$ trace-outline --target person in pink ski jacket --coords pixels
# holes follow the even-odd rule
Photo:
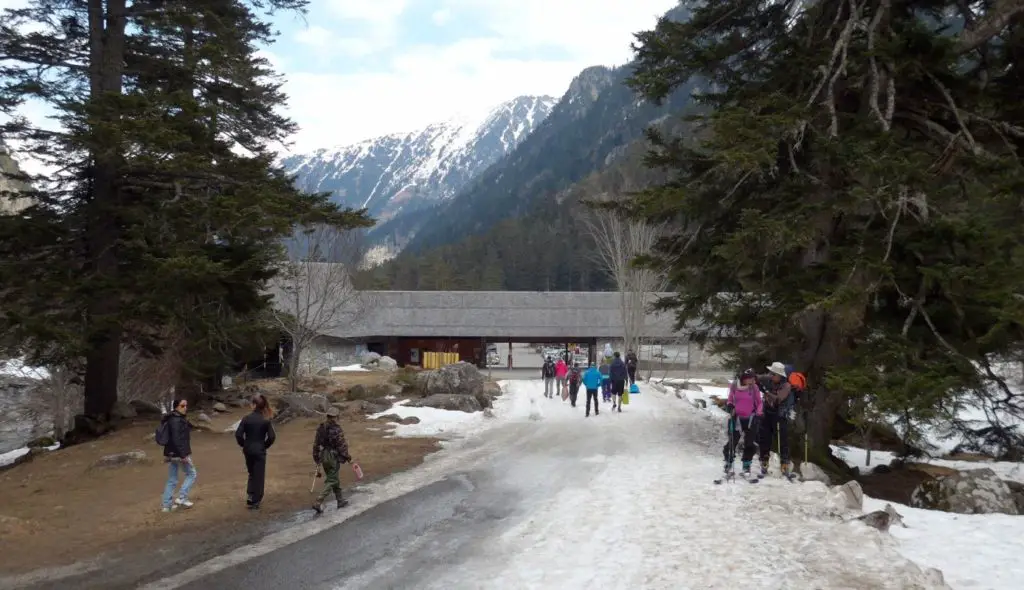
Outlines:
[[[747,369],[731,384],[725,408],[733,422],[731,439],[723,448],[726,474],[731,474],[733,470],[733,463],[740,440],[741,430],[743,435],[742,472],[745,477],[749,477],[760,420],[763,415],[763,407],[761,394],[753,369]]]
[[[556,390],[556,396],[560,396],[564,390],[566,386],[568,371],[568,367],[564,359],[559,358],[555,366]]]

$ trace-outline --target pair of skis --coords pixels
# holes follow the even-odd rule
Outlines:
[[[718,479],[712,480],[714,484],[719,485],[725,482],[731,482],[736,480],[737,478],[752,484],[758,483],[767,476],[758,474],[757,476],[745,477],[741,475],[739,477],[735,474],[730,474]],[[794,483],[798,481],[795,473],[782,474],[782,477],[788,480],[789,482]]]
[[[731,465],[735,459],[735,417],[731,415],[727,423],[728,447],[727,446],[729,463]],[[752,477],[741,476],[740,479],[748,482],[754,484],[758,483],[767,475],[762,473]],[[719,485],[727,481],[733,481],[737,478],[735,473],[728,473],[723,477],[714,480],[714,484]],[[795,473],[782,473],[782,477],[793,483],[797,481]]]

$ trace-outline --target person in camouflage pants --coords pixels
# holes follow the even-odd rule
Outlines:
[[[339,479],[339,469],[342,464],[352,461],[343,432],[337,420],[340,413],[337,408],[331,407],[326,411],[327,419],[317,428],[313,448],[313,458],[316,464],[322,466],[324,474],[324,488],[315,501],[313,508],[319,515],[324,511],[323,502],[332,491],[336,498],[339,510],[347,505],[348,501],[343,499],[341,485]]]

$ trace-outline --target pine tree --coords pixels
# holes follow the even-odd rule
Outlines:
[[[0,279],[7,288],[0,294],[3,330],[17,338],[36,361],[75,362],[84,358],[86,415],[104,419],[116,399],[118,354],[125,341],[157,355],[175,334],[188,333],[193,343],[225,344],[227,328],[268,305],[261,289],[272,275],[281,240],[296,223],[325,222],[344,227],[368,224],[363,212],[339,211],[322,195],[302,195],[273,163],[269,145],[284,140],[294,125],[275,111],[284,101],[279,84],[255,48],[273,39],[272,29],[255,15],[255,10],[302,10],[304,0],[159,2],[35,0],[28,8],[6,11],[0,42],[6,60],[0,74],[0,105],[9,113],[27,98],[50,104],[58,113],[58,131],[40,130],[38,123],[18,119],[3,127],[4,136],[20,142],[31,155],[57,171],[32,180],[35,205],[17,215],[0,216]]]
[[[870,393],[877,410],[915,423],[948,416],[959,404],[973,403],[1021,414],[1024,404],[993,371],[992,362],[1022,340],[1024,279],[1022,225],[1024,122],[1018,93],[1023,81],[1018,58],[1024,50],[1024,4],[1018,2],[890,1],[819,2],[726,0],[695,7],[689,23],[664,21],[637,36],[638,67],[630,84],[656,101],[695,77],[706,82],[699,98],[707,114],[693,117],[693,134],[673,137],[651,133],[656,146],[649,164],[669,170],[674,179],[637,197],[642,216],[674,222],[679,231],[659,245],[659,263],[669,264],[678,297],[667,305],[678,310],[680,320],[700,319],[707,328],[699,336],[716,340],[745,365],[787,359],[808,373],[813,392],[803,420],[812,446],[812,459],[826,467],[835,420]],[[759,343],[759,350],[744,352],[735,343]]]

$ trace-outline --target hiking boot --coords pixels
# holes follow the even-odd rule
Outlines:
[[[163,507],[162,508],[162,512],[165,513],[169,513],[174,511],[174,506],[165,506]]]
[[[338,509],[342,509],[346,507],[349,503],[349,501],[345,500],[339,500],[337,503],[337,507]]]
[[[319,515],[323,514],[324,509],[323,504],[322,502],[316,502],[312,507],[312,509],[317,513],[315,514]]]
[[[768,474],[768,460],[764,460],[760,462],[760,476],[764,476]]]
[[[186,498],[179,498],[173,503],[177,506],[184,508],[190,508],[195,504]]]

